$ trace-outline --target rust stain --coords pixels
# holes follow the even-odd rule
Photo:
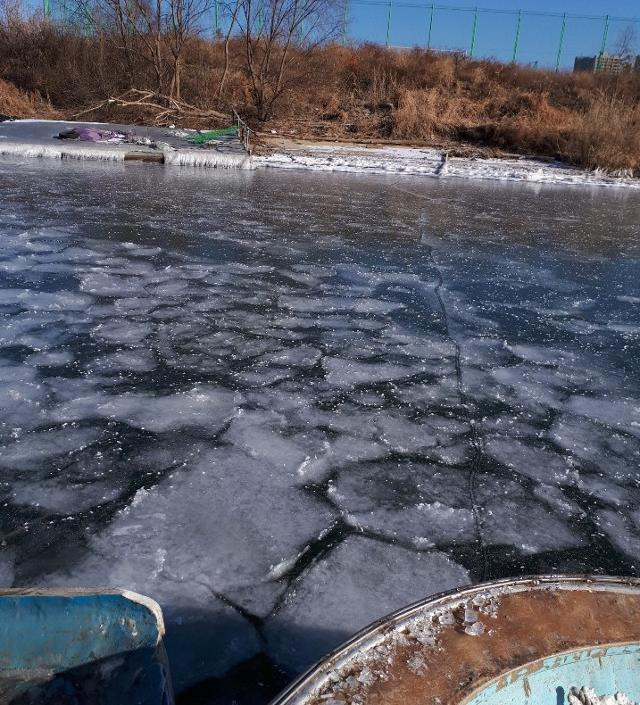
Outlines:
[[[542,589],[536,591],[500,595],[500,607],[494,618],[484,620],[491,629],[480,637],[469,636],[456,625],[446,625],[439,631],[436,648],[408,640],[403,644],[393,646],[393,657],[380,663],[386,675],[365,689],[357,691],[359,702],[365,705],[457,705],[478,688],[503,674],[496,686],[498,690],[505,687],[510,680],[504,672],[526,666],[523,671],[525,694],[529,686],[525,677],[543,666],[529,663],[565,651],[597,645],[640,641],[640,595],[590,590],[574,591]],[[326,701],[328,689],[309,699],[306,705],[320,705]],[[416,673],[408,665],[416,655],[424,661],[424,668]],[[567,656],[558,656],[556,664],[566,660]],[[350,700],[348,687],[343,696]],[[601,648],[601,655],[606,654],[606,648]],[[356,664],[352,673],[359,672]]]

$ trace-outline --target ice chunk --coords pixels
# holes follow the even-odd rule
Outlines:
[[[62,477],[57,479],[47,480],[41,480],[37,482],[17,482],[13,483],[11,492],[12,502],[18,504],[27,504],[42,508],[48,511],[63,514],[72,514],[85,511],[96,506],[116,499],[125,488],[115,485],[111,482],[105,481],[77,484]]]
[[[516,472],[537,481],[549,484],[572,483],[572,465],[564,458],[540,445],[513,439],[501,437],[491,437],[485,441],[486,452],[500,463],[512,469]]]
[[[613,481],[608,477],[583,473],[576,479],[576,486],[580,491],[591,499],[595,499],[600,503],[604,503],[622,509],[628,509],[629,506],[636,505],[640,499],[640,492],[637,487],[626,487]]]
[[[640,441],[634,438],[612,430],[581,416],[561,415],[554,423],[549,433],[554,442],[580,460],[587,466],[596,466],[599,471],[610,477],[621,479],[632,479],[636,477],[635,469],[640,463]]]
[[[27,289],[0,289],[0,305],[14,304],[30,311],[50,311],[73,310],[83,310],[95,300],[89,296],[67,291],[47,292],[35,291]]]
[[[640,437],[640,400],[632,398],[611,400],[582,396],[573,396],[566,405],[567,410],[576,414],[581,415]]]
[[[62,428],[45,431],[32,432],[23,436],[18,440],[0,449],[0,466],[25,470],[33,469],[45,462],[50,464],[53,458],[65,456],[81,450],[96,442],[101,435],[99,431],[94,429]]]
[[[246,412],[233,420],[224,437],[225,442],[230,442],[260,462],[269,463],[280,471],[273,474],[274,481],[289,485],[296,479],[295,471],[305,460],[307,456],[306,449],[297,444],[283,433],[278,427],[271,415],[257,412]]]
[[[155,369],[156,365],[153,355],[150,351],[144,350],[137,350],[133,351],[123,351],[96,358],[90,362],[87,366],[91,371],[108,374],[114,372],[126,371],[131,372],[147,372]]]
[[[363,463],[339,474],[330,487],[330,496],[345,513],[362,515],[363,516],[380,509],[399,511],[419,503],[427,505],[440,505],[444,507],[471,508],[471,500],[469,494],[469,476],[467,471],[453,469],[427,463],[386,461],[373,463]]]
[[[438,444],[438,439],[432,427],[427,424],[414,423],[408,419],[397,416],[381,415],[375,422],[380,434],[380,439],[396,451],[402,453],[415,453]]]
[[[176,471],[162,483],[149,490],[139,490],[130,506],[119,513],[111,523],[87,538],[89,555],[70,572],[54,574],[46,582],[51,585],[122,585],[145,593],[159,601],[165,613],[172,672],[178,689],[208,677],[219,676],[233,664],[254,654],[259,647],[254,632],[238,614],[223,606],[217,596],[229,593],[241,604],[255,606],[263,615],[271,611],[279,590],[263,590],[273,567],[299,554],[306,544],[329,527],[335,516],[331,509],[301,490],[285,487],[264,470],[264,464],[240,452],[223,449],[204,453],[187,471]]]
[[[162,396],[149,393],[125,393],[118,396],[109,396],[98,394],[77,398],[60,405],[52,410],[52,416],[61,422],[82,419],[86,417],[99,417],[121,421],[131,426],[158,433],[189,427],[197,427],[207,433],[215,433],[234,416],[239,397],[232,392],[208,385],[198,385],[187,391]]]
[[[612,545],[633,560],[640,560],[640,517],[638,511],[634,512],[631,517],[626,517],[617,511],[609,510],[603,510],[597,513],[596,523],[605,534]]]
[[[146,322],[138,322],[122,319],[116,319],[106,323],[100,324],[93,329],[92,335],[99,339],[109,342],[127,345],[135,345],[140,343],[152,333],[152,326]]]
[[[584,514],[578,505],[568,499],[563,491],[559,487],[543,484],[535,486],[533,491],[535,496],[545,502],[554,510],[563,516],[582,515]]]
[[[521,344],[519,345],[508,345],[507,348],[515,355],[526,361],[542,365],[546,365],[550,366],[566,364],[570,365],[576,362],[577,356],[574,352],[556,349],[545,346],[538,346]]]
[[[326,441],[323,451],[314,456],[307,457],[296,469],[301,482],[308,483],[318,483],[323,481],[334,471],[354,463],[383,457],[387,452],[385,447],[377,443],[344,435],[332,442]]]
[[[281,296],[279,302],[281,307],[301,312],[327,313],[344,310],[351,310],[355,304],[354,300],[350,298],[331,296],[327,296],[316,298],[309,296],[300,297],[290,296]]]
[[[64,366],[72,363],[74,358],[71,352],[67,350],[60,350],[56,351],[51,351],[32,354],[25,360],[26,364],[41,367],[53,367]]]
[[[95,295],[103,296],[120,297],[133,295],[144,292],[145,281],[138,278],[118,276],[118,275],[98,271],[81,276],[80,289],[83,291]]]
[[[411,405],[419,409],[429,411],[439,407],[457,407],[460,403],[460,398],[455,377],[451,376],[447,377],[443,377],[433,384],[416,384],[398,389],[395,393],[398,398],[403,402]]]
[[[416,552],[357,536],[350,536],[332,550],[330,554],[312,565],[290,592],[282,608],[266,625],[269,654],[290,674],[298,673],[357,630],[390,612],[427,595],[469,583],[468,572],[440,552]]]
[[[285,367],[289,366],[298,367],[310,367],[315,365],[319,360],[321,356],[321,351],[311,346],[302,346],[283,349],[277,352],[269,353],[263,356],[260,361],[266,364],[276,365]]]
[[[44,404],[46,400],[46,388],[42,384],[24,381],[0,382],[0,437],[16,430],[27,430],[35,428],[47,420]],[[19,373],[18,380],[20,376],[20,368],[16,367]],[[4,368],[4,371],[12,368]]]
[[[249,387],[267,387],[283,380],[293,377],[291,370],[280,368],[255,368],[257,369],[241,372],[233,373],[233,377],[240,383]]]
[[[327,381],[332,385],[343,388],[349,388],[360,385],[378,384],[412,377],[425,371],[425,367],[417,365],[398,365],[387,363],[361,363],[346,359],[333,357],[325,357],[322,361]]]
[[[524,554],[530,554],[545,551],[579,547],[584,545],[583,539],[572,531],[566,523],[552,513],[549,509],[531,498],[518,483],[484,475],[477,478],[477,499],[480,509],[481,529],[484,541],[489,545],[503,545],[512,546]]]
[[[362,513],[348,514],[346,518],[348,523],[357,528],[366,530],[393,539],[400,538],[419,547],[472,542],[476,539],[476,532],[473,513],[470,509],[449,507],[438,502],[430,503],[420,503],[400,509],[381,508]]]

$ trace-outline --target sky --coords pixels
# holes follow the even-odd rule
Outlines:
[[[504,11],[500,13],[478,12],[474,56],[495,58],[505,61],[512,61],[517,25],[517,11],[522,10],[516,60],[521,63],[552,67],[556,64],[562,28],[562,17],[529,16],[526,11],[587,15],[638,18],[638,22],[610,20],[607,36],[607,49],[613,52],[619,35],[630,23],[634,26],[639,39],[635,44],[636,53],[640,53],[640,2],[636,0],[618,0],[614,2],[599,2],[593,0],[481,0],[477,7]],[[436,49],[470,50],[474,15],[472,2],[466,1],[433,0],[436,5],[470,9],[456,10],[435,9],[431,29],[431,46]],[[427,46],[431,0],[392,0],[389,45],[398,47]],[[604,19],[582,19],[567,17],[560,60],[560,69],[572,68],[574,59],[577,55],[595,55],[601,48],[605,25]],[[354,41],[370,40],[385,44],[386,38],[389,0],[350,0],[349,37]]]

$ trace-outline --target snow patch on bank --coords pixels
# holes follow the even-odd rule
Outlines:
[[[434,149],[395,147],[370,148],[365,146],[319,145],[297,150],[286,150],[265,156],[252,157],[254,164],[259,167],[380,174],[417,175],[436,177],[451,177],[543,183],[597,186],[611,186],[640,189],[640,179],[612,176],[596,171],[592,172],[571,167],[559,162],[546,162],[529,159],[484,159],[449,157],[445,158],[442,152]]]

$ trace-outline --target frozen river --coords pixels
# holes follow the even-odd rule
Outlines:
[[[155,597],[164,608],[175,684],[183,703],[265,703],[277,689],[349,634],[391,610],[440,590],[484,579],[539,572],[640,574],[640,195],[634,192],[387,177],[285,172],[201,172],[156,167],[32,162],[0,163],[0,477],[2,490],[0,585],[121,585]]]

